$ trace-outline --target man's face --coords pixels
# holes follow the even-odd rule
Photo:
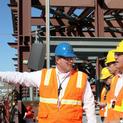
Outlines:
[[[116,65],[116,62],[111,62],[113,63],[109,63],[108,66],[109,71],[114,75],[118,73],[119,70],[118,69]]]
[[[64,57],[57,57],[56,59],[56,63],[59,70],[64,73],[68,72],[72,70],[72,67],[74,63],[75,59],[74,58]]]
[[[106,83],[108,85],[110,85],[112,80],[112,76],[111,76],[107,78]]]
[[[118,52],[120,53],[115,53],[116,63],[117,68],[121,71],[123,72],[123,52]]]

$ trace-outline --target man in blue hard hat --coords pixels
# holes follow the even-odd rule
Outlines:
[[[59,69],[61,69],[64,73],[65,71],[65,73],[70,71],[71,70],[75,60],[76,56],[74,53],[72,46],[67,43],[62,43],[58,45],[55,50],[55,56],[57,67],[59,67]],[[60,62],[60,65],[58,61],[62,61],[60,60],[62,59],[66,60],[63,62]],[[70,61],[68,62],[64,62],[67,61]],[[63,69],[60,68],[61,66],[62,68]]]
[[[3,81],[7,82],[24,84],[27,86],[39,87],[39,102],[38,119],[38,123],[82,123],[83,111],[85,111],[87,118],[87,123],[96,123],[95,106],[94,101],[94,97],[91,90],[89,83],[87,79],[87,75],[83,72],[73,69],[72,65],[73,66],[76,56],[71,45],[70,44],[65,42],[66,43],[62,43],[58,44],[55,50],[55,59],[56,67],[54,68],[47,69],[43,69],[39,71],[29,72],[22,72],[24,73],[16,72],[0,72],[0,80]]]

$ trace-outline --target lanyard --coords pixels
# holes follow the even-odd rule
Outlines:
[[[58,109],[60,109],[61,101],[60,100],[60,96],[59,98],[60,94],[60,93],[62,89],[62,85],[63,83],[70,74],[69,72],[60,83],[59,75],[57,74],[58,81],[59,85],[58,90],[58,102],[57,103]]]
[[[62,89],[62,85],[63,83],[70,74],[69,72],[63,79],[60,83],[59,75],[57,75],[59,85],[58,90],[58,98],[60,94],[60,92]]]
[[[61,82],[58,88],[58,97],[60,94],[61,89],[62,91],[62,85],[61,87],[62,83]]]

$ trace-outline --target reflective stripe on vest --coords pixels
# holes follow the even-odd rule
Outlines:
[[[119,106],[115,105],[114,110],[119,112],[123,112],[123,105],[121,106]]]
[[[46,87],[49,83],[50,78],[52,70],[53,69],[48,69],[46,73],[44,84]]]
[[[82,101],[76,100],[72,100],[62,99],[61,102],[61,104],[65,104],[78,105],[82,105]]]
[[[82,86],[82,72],[78,71],[77,83],[76,87],[79,88],[83,87]]]
[[[111,108],[111,104],[109,103],[107,103],[108,110],[109,109]]]
[[[123,112],[123,100],[121,106],[117,105],[115,105],[114,110],[116,111]]]
[[[48,86],[49,83],[52,70],[53,69],[48,69],[46,73],[44,84],[46,86]],[[82,78],[83,80],[82,76],[83,78],[82,74],[83,76],[82,72],[78,71],[77,82],[76,88],[77,86],[77,88],[81,88],[82,86]]]
[[[73,100],[63,99],[61,100],[61,104],[75,105],[82,105],[82,101],[77,100]],[[53,104],[57,104],[58,100],[59,99],[51,98],[44,98],[40,97],[40,102],[44,103]]]
[[[56,104],[57,104],[58,99],[52,98],[47,98],[39,97],[39,101],[43,103]]]
[[[123,112],[123,102],[122,100],[122,105],[121,106],[115,105],[114,109],[113,107],[112,110],[114,110],[119,112]],[[111,109],[111,108],[111,104],[108,103],[107,105],[108,109]]]

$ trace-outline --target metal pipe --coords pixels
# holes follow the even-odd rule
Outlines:
[[[50,0],[46,0],[45,6],[46,12],[46,56],[47,64],[47,68],[51,67],[50,66]]]
[[[30,90],[29,93],[30,97],[30,101],[33,101],[34,99],[33,91],[33,87],[30,87],[29,90]]]

